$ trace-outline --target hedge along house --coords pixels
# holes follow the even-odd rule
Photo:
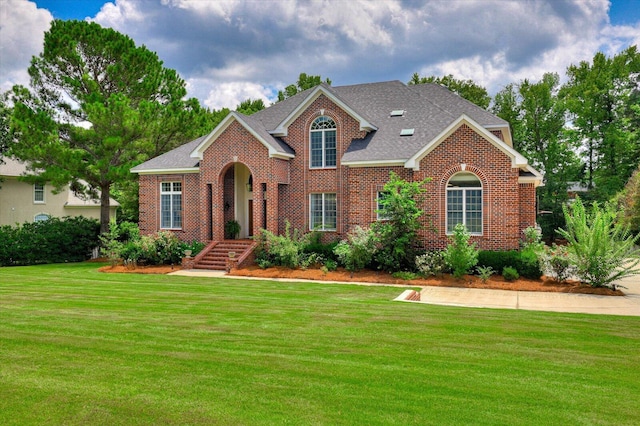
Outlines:
[[[240,238],[252,237],[261,227],[278,234],[284,232],[286,219],[295,229],[320,230],[329,239],[342,237],[356,225],[366,226],[378,219],[378,200],[391,171],[410,181],[432,180],[426,185],[425,222],[433,228],[422,233],[422,245],[427,248],[444,248],[455,223],[464,223],[482,249],[517,249],[523,229],[536,223],[535,187],[542,184],[542,175],[527,164],[527,160],[514,149],[508,123],[436,84],[406,85],[398,81],[334,87],[324,84],[305,91],[249,116],[232,112],[209,134],[135,167],[131,171],[140,175],[140,229],[145,234],[165,229],[174,231],[182,240],[220,241],[224,239],[224,224],[230,220],[237,220],[241,226]]]

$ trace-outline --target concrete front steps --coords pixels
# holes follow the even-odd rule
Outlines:
[[[227,262],[230,258],[229,253],[235,253],[233,259],[239,259],[249,250],[253,247],[253,240],[223,240],[225,241],[213,242],[210,244],[196,257],[193,268],[196,269],[215,270],[219,270],[223,271],[227,269]]]

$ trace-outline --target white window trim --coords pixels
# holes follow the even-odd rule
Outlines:
[[[453,231],[449,231],[448,220],[448,195],[449,191],[462,191],[462,222],[466,229],[466,221],[467,212],[466,207],[466,194],[467,190],[481,190],[481,215],[480,232],[473,232],[469,231],[469,234],[473,236],[482,236],[484,227],[484,208],[483,204],[484,198],[484,191],[482,186],[478,187],[460,188],[447,188],[447,192],[445,196],[445,225],[446,235],[453,235]]]
[[[333,122],[335,127],[331,128],[313,129],[309,129],[309,168],[314,170],[323,169],[336,169],[337,167],[338,160],[337,156],[338,152],[337,129],[337,126],[335,122],[331,117],[326,116],[322,116],[315,119],[311,126],[320,118],[325,117],[329,119]],[[326,131],[335,131],[336,135],[336,165],[330,166],[326,165]],[[322,137],[322,166],[313,166],[312,149],[311,145],[312,143],[311,133],[321,133]]]
[[[46,204],[46,185],[44,184],[34,183],[33,186],[33,203],[36,204]],[[42,186],[42,200],[37,200],[36,198],[37,188],[38,184]]]
[[[183,225],[184,219],[184,214],[181,214],[181,226],[178,227],[174,226],[173,207],[173,195],[179,194],[181,198],[181,212],[185,211],[184,210],[184,197],[182,197],[183,181],[162,181],[160,182],[159,219],[159,228],[163,230],[181,230]],[[170,222],[171,222],[169,227],[164,227],[162,219],[162,195],[170,195],[169,199],[171,216],[170,217]],[[180,183],[181,187],[181,191],[174,191],[174,183]],[[167,184],[167,183],[171,185],[171,189],[168,191],[163,191],[163,184]]]
[[[333,232],[337,231],[337,226],[338,218],[337,216],[338,212],[337,193],[329,193],[313,193],[309,194],[309,231],[329,232]],[[335,195],[336,199],[336,228],[325,228],[325,219],[326,209],[325,196],[327,195]],[[321,227],[314,227],[312,221],[312,199],[313,195],[322,195],[322,222]]]

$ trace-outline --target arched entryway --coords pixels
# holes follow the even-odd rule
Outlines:
[[[253,194],[253,176],[249,168],[242,163],[237,162],[230,165],[224,173],[223,178],[224,191],[223,192],[224,216],[223,225],[232,220],[237,221],[240,226],[240,231],[238,238],[248,238],[254,235]],[[224,238],[230,238],[226,234]]]

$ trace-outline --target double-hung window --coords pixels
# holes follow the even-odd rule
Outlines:
[[[318,193],[316,194],[310,194],[310,230],[333,231],[337,229],[337,210],[336,193]]]
[[[161,204],[160,208],[161,214],[161,229],[182,229],[182,182],[161,182]]]
[[[45,203],[45,188],[44,184],[39,183],[35,183],[33,189],[34,187],[34,203],[43,204]]]
[[[482,186],[480,181],[475,174],[466,172],[462,172],[453,176],[449,181],[446,192],[446,209],[447,233],[452,233],[455,226],[459,223],[464,224],[468,232],[473,235],[482,235]]]
[[[310,131],[310,168],[327,168],[336,167],[337,161],[336,123],[331,118],[324,116],[320,116],[312,123]]]

